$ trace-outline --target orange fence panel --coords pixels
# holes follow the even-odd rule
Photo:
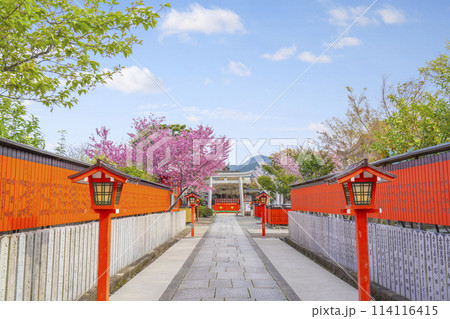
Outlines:
[[[0,232],[62,224],[67,224],[94,220],[98,220],[98,215],[92,210],[88,185],[73,184],[67,177],[87,167],[88,164],[55,155],[51,153],[0,138]],[[171,192],[168,187],[160,184],[143,182],[139,184],[125,184],[119,212],[113,217],[119,217],[165,211],[170,207],[171,199]]]
[[[267,223],[273,225],[288,225],[288,212],[292,209],[285,207],[273,205],[269,205],[266,207],[267,215]]]
[[[382,209],[382,214],[376,213],[369,214],[368,217],[402,221],[443,225],[450,225],[450,152],[446,152],[383,167],[384,170],[394,173],[398,176],[393,182],[378,184],[375,205]],[[293,185],[291,189],[291,205],[293,210],[317,212],[335,214],[342,214],[340,210],[346,206],[341,184],[326,184],[322,179],[312,183]]]

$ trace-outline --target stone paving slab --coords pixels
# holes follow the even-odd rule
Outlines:
[[[257,300],[265,300],[278,301],[282,301],[287,300],[287,299],[283,292],[278,288],[249,288],[249,293],[250,291],[251,296]]]
[[[232,298],[245,299],[250,298],[249,290],[246,288],[217,288],[216,291],[216,297]]]
[[[215,289],[213,288],[190,288],[182,289],[178,288],[172,300],[178,299],[193,298],[192,300],[199,300],[204,297],[212,298],[215,297]]]
[[[202,288],[208,288],[209,286],[209,280],[207,279],[199,279],[197,280],[185,280],[180,284],[179,289]]]
[[[274,300],[289,300],[288,296],[294,296],[293,301],[298,299],[292,289],[287,285],[267,258],[262,259],[262,253],[249,235],[247,235],[238,223],[235,216],[218,216],[205,235],[169,287],[164,293],[160,300],[199,300],[206,301],[231,300],[235,301]]]
[[[294,290],[301,300],[310,301],[354,301],[358,300],[358,291],[342,280],[315,263],[311,260],[279,239],[271,238],[262,239],[256,238],[255,241],[264,253],[272,262],[278,271]]]
[[[109,299],[114,300],[168,300],[201,301],[260,301],[293,300],[330,300],[357,300],[357,290],[345,284],[338,278],[328,272],[277,238],[259,238],[247,232],[248,225],[256,223],[252,218],[242,218],[231,216],[216,216],[216,223],[196,228],[196,238],[187,237],[181,240],[145,269],[126,284]],[[245,279],[218,279],[218,274],[230,273],[227,277],[241,273]],[[233,261],[213,261],[213,257],[228,257],[238,258]],[[248,297],[243,293],[246,289]],[[232,296],[234,288],[236,293]]]
[[[211,279],[209,282],[209,287],[216,288],[230,288],[232,287],[232,283],[231,279]]]
[[[245,280],[247,279],[242,280],[238,279],[232,279],[232,286],[236,288],[249,288],[253,287],[253,284],[251,280]]]

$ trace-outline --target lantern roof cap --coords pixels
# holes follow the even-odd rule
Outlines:
[[[189,192],[185,197],[185,198],[195,196],[193,197],[199,198],[200,196],[200,195],[194,192]]]
[[[364,177],[377,177],[377,182],[379,183],[391,181],[398,176],[396,175],[377,167],[373,165],[369,164],[367,159],[363,159],[363,160],[347,167],[344,171],[336,173],[325,179],[328,184],[338,183],[342,183],[347,181],[362,173]]]
[[[267,192],[263,191],[261,192],[260,193],[256,195],[256,198],[262,197],[264,195],[267,197],[272,198]]]
[[[137,179],[119,170],[111,165],[104,162],[98,159],[97,158],[97,162],[89,167],[79,172],[69,176],[68,178],[72,180],[72,182],[85,184],[87,183],[86,178],[92,176],[98,172],[102,172],[107,176],[118,180],[124,183],[128,182],[133,183],[133,182],[137,183]]]

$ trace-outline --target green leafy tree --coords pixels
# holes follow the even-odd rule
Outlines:
[[[264,175],[259,177],[258,177],[257,181],[260,187],[261,188],[270,192],[272,196],[276,191],[276,186],[275,184],[269,176]]]
[[[59,130],[58,133],[60,134],[60,138],[55,149],[56,153],[60,155],[67,156],[67,146],[66,137],[67,131],[63,129],[61,130]]]
[[[127,174],[137,177],[147,180],[155,182],[160,182],[158,178],[152,175],[148,174],[145,170],[138,168],[135,166],[125,166],[123,167],[118,167],[118,169],[119,169]]]
[[[336,166],[331,157],[327,156],[329,155],[323,151],[316,152],[310,149],[309,149],[304,152],[300,153],[298,157],[299,169],[303,180],[305,181],[325,176],[329,174],[335,170]]]
[[[387,94],[382,104],[390,111],[382,126],[375,134],[377,139],[372,148],[385,156],[390,156],[450,141],[450,64],[448,54],[442,54],[435,59],[427,62],[425,67],[419,68],[422,78],[399,84],[396,88]],[[450,50],[450,41],[446,47]]]
[[[450,141],[450,112],[449,101],[436,94],[426,92],[419,96],[407,97],[403,97],[396,95],[390,95],[389,98],[396,107],[396,112],[386,119],[384,127],[382,131],[376,133],[377,141],[373,144],[373,148],[386,157],[439,144]]]
[[[269,179],[271,179],[272,183],[267,182],[265,189],[281,194],[288,199],[290,198],[290,188],[289,186],[299,179],[299,177],[288,172],[283,168],[277,165],[273,162],[269,165],[263,165],[263,169],[273,177]],[[262,176],[257,179],[259,183]]]
[[[450,96],[450,62],[448,54],[442,54],[436,58],[426,63],[426,66],[419,69],[422,75],[427,79],[434,83],[442,92],[448,96]],[[446,45],[447,50],[450,50],[450,42],[447,42],[447,47]]]
[[[56,0],[2,0],[0,7],[0,84],[0,102],[4,105],[6,100],[22,101],[29,100],[39,102],[52,109],[56,106],[72,108],[77,102],[76,95],[85,94],[99,84],[103,84],[122,68],[119,64],[110,70],[100,66],[100,59],[122,55],[126,57],[133,53],[133,46],[142,42],[132,34],[132,29],[142,27],[146,30],[155,27],[159,16],[151,7],[145,6],[141,0],[136,1],[122,11],[118,11],[119,1],[113,0],[60,1]],[[168,3],[161,8],[169,7]]]
[[[26,107],[16,101],[0,98],[0,137],[6,138],[18,142],[40,148],[45,148],[45,142],[42,131],[39,126],[39,119],[33,115],[27,113]]]

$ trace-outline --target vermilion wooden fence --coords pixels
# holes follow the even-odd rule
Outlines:
[[[0,138],[0,232],[53,225],[75,223],[99,219],[97,214],[91,209],[89,186],[71,183],[68,176],[88,167],[88,164],[66,158],[41,150]],[[139,184],[125,184],[123,189],[120,212],[113,217],[120,217],[139,214],[166,211],[170,206],[170,190],[167,186],[142,180]]]
[[[259,204],[255,204],[254,207],[254,213],[255,217],[262,217],[263,210],[263,206]]]
[[[223,198],[225,199],[215,199],[215,204],[213,205],[213,209],[215,212],[222,213],[234,213],[239,211],[240,210],[239,199],[227,198]]]
[[[369,214],[368,217],[421,223],[444,225],[450,225],[450,151],[450,143],[447,143],[438,149],[447,151],[421,158],[408,160],[382,167],[383,169],[396,174],[397,178],[392,182],[377,185],[376,200],[377,207],[382,208],[382,214]],[[346,206],[342,185],[338,184],[328,185],[323,178],[291,186],[291,202],[292,210],[338,214],[342,214],[340,210]],[[413,153],[409,156],[424,156],[425,150]],[[383,160],[371,164],[379,166],[389,161]],[[407,159],[407,154],[399,158]]]
[[[272,205],[268,205],[266,208],[267,219],[267,223],[273,225],[288,225],[288,215],[291,210],[291,208],[289,208],[281,206]]]

